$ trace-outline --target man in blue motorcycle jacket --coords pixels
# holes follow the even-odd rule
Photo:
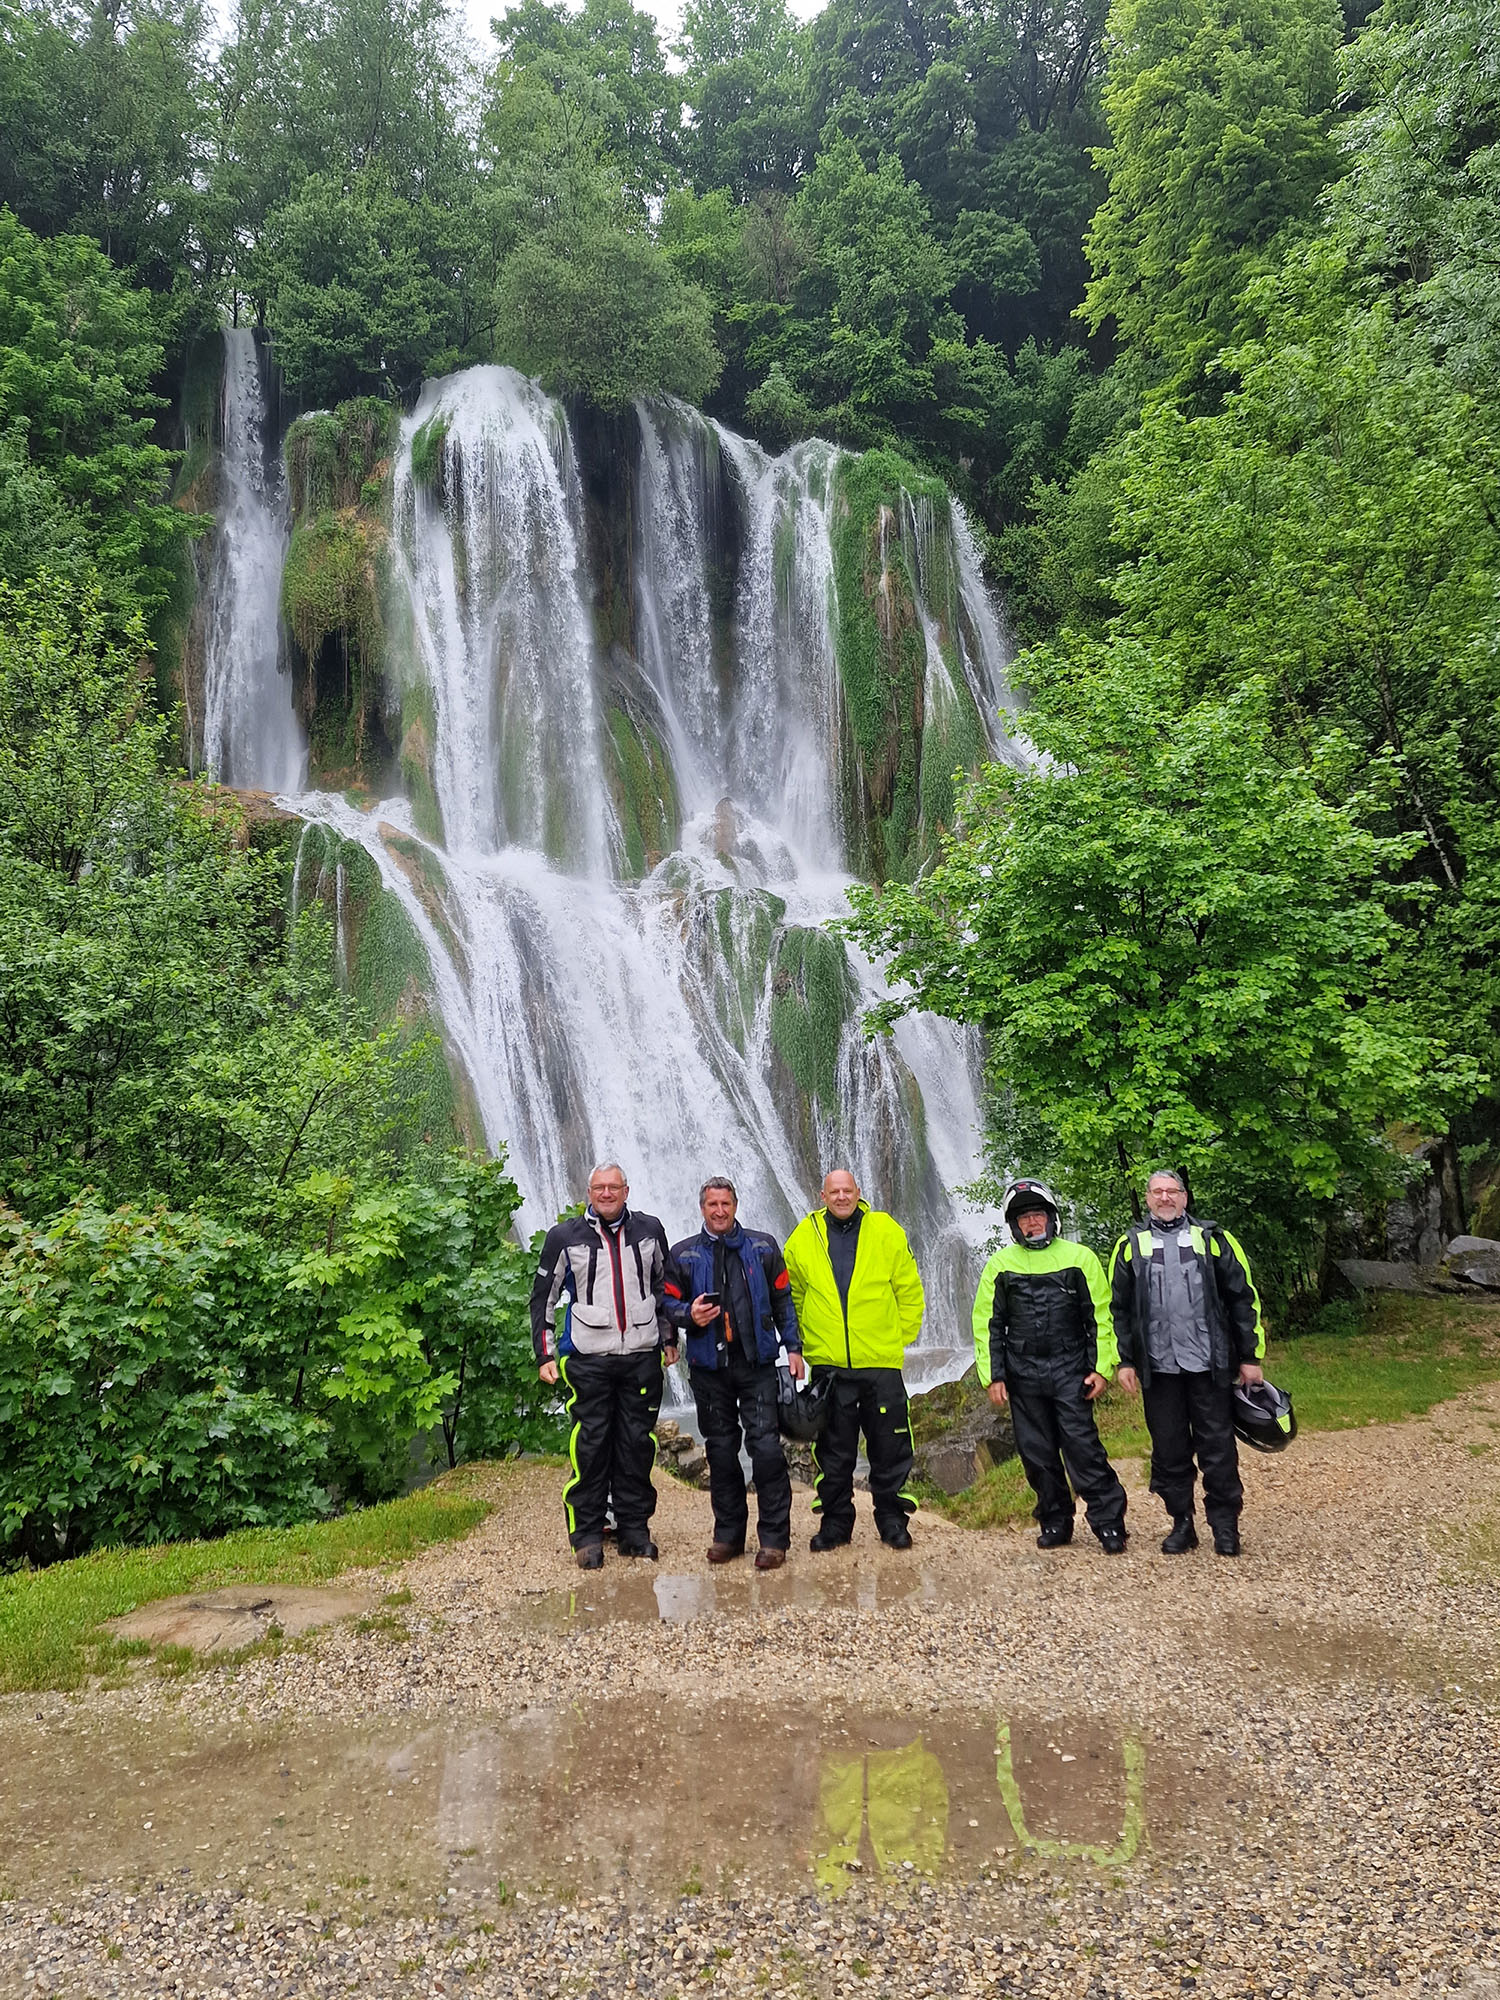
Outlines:
[[[665,1290],[670,1309],[683,1316],[691,1385],[708,1462],[714,1527],[707,1560],[717,1565],[744,1554],[748,1529],[747,1489],[739,1457],[742,1432],[757,1496],[757,1570],[779,1569],[785,1562],[790,1540],[791,1482],[778,1427],[776,1368],[778,1352],[784,1345],[794,1380],[803,1373],[800,1337],[784,1259],[774,1237],[739,1224],[735,1185],[724,1177],[712,1177],[700,1189],[701,1231],[673,1246]]]

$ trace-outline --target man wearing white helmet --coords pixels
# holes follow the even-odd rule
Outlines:
[[[1002,1212],[1013,1239],[989,1259],[982,1274],[972,1316],[978,1377],[997,1406],[1009,1404],[1017,1447],[1027,1478],[1037,1495],[1038,1546],[1045,1549],[1066,1545],[1074,1535],[1075,1492],[1085,1498],[1087,1519],[1107,1555],[1125,1551],[1126,1494],[1100,1442],[1093,1407],[1118,1364],[1108,1285],[1098,1259],[1086,1246],[1060,1238],[1057,1197],[1039,1180],[1020,1178],[1007,1189]]]

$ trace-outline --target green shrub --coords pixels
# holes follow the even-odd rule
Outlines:
[[[519,1194],[498,1160],[442,1155],[429,1177],[361,1191],[349,1178],[322,1173],[290,1192],[283,1212],[258,1233],[191,1214],[123,1208],[109,1214],[84,1199],[40,1227],[11,1217],[0,1265],[0,1558],[47,1561],[109,1543],[180,1539],[312,1518],[343,1502],[381,1500],[401,1490],[414,1437],[441,1427],[450,1459],[557,1442],[551,1399],[535,1378],[526,1311],[533,1257],[510,1233]]]
[[[105,1543],[214,1534],[243,1526],[286,1523],[327,1511],[317,1477],[326,1451],[327,1423],[313,1409],[266,1386],[261,1367],[276,1344],[272,1292],[261,1243],[200,1216],[121,1209],[111,1215],[80,1201],[42,1229],[12,1221],[0,1271],[0,1548],[43,1561]]]

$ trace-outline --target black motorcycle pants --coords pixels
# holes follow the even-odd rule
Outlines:
[[[600,1356],[571,1353],[561,1358],[560,1371],[568,1400],[570,1474],[563,1493],[570,1542],[575,1549],[603,1542],[607,1506],[612,1502],[621,1546],[645,1541],[657,1500],[651,1476],[656,1452],[655,1425],[662,1397],[663,1377],[661,1353],[654,1347],[643,1352]]]
[[[1006,1383],[1016,1445],[1027,1478],[1037,1495],[1036,1518],[1044,1528],[1071,1525],[1075,1515],[1075,1492],[1085,1500],[1087,1522],[1096,1535],[1124,1528],[1127,1495],[1099,1439],[1094,1409],[1083,1390],[1087,1366],[1079,1359],[1059,1357],[1012,1360]]]
[[[1233,1423],[1233,1386],[1216,1384],[1209,1372],[1153,1373],[1143,1390],[1144,1410],[1153,1445],[1150,1486],[1174,1518],[1194,1514],[1195,1460],[1203,1482],[1205,1515],[1211,1528],[1236,1525],[1244,1499]]]
[[[785,1550],[790,1545],[791,1480],[778,1428],[776,1367],[752,1360],[737,1340],[721,1352],[718,1368],[690,1367],[689,1375],[708,1464],[716,1543],[743,1547],[748,1531],[748,1500],[740,1457],[741,1435],[750,1458],[757,1499],[759,1546]]]
[[[877,1528],[883,1538],[903,1529],[917,1502],[909,1490],[914,1451],[907,1394],[900,1368],[847,1368],[820,1364],[812,1371],[817,1379],[832,1376],[825,1427],[813,1448],[817,1507],[821,1513],[821,1532],[831,1540],[849,1540],[855,1523],[853,1484],[861,1432],[865,1439],[872,1505]]]

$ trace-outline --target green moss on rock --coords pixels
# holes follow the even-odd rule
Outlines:
[[[417,429],[412,439],[410,457],[412,478],[419,487],[430,488],[437,483],[441,469],[443,448],[450,429],[449,417],[440,413],[434,416]]]
[[[797,927],[783,932],[774,966],[770,1028],[773,1045],[803,1096],[830,1109],[836,1102],[839,1051],[844,1031],[856,1008],[857,991],[842,944],[826,931]]]
[[[623,862],[628,875],[639,879],[676,846],[680,823],[680,805],[669,758],[658,734],[623,708],[612,704],[606,712],[611,753],[609,781],[624,846]]]
[[[853,859],[861,871],[875,880],[911,877],[931,851],[937,828],[951,820],[954,768],[978,762],[985,745],[973,704],[951,658],[953,591],[945,586],[931,609],[942,635],[944,681],[937,691],[931,744],[926,711],[928,664],[908,522],[909,503],[931,509],[935,519],[946,523],[949,498],[944,484],[890,450],[880,450],[839,460],[831,521],[837,615],[835,645],[849,737],[841,790]],[[950,587],[952,562],[937,551]]]
[[[712,994],[715,1016],[722,1032],[741,1055],[747,1054],[779,927],[785,922],[786,902],[767,890],[716,890],[709,899],[715,946],[712,957]]]
[[[401,713],[402,729],[399,760],[403,791],[411,806],[413,820],[418,830],[428,839],[441,845],[444,837],[442,817],[433,774],[433,749],[436,732],[435,708],[431,691],[424,683],[415,683],[403,692]]]
[[[384,546],[384,529],[353,509],[320,515],[297,526],[291,536],[282,578],[282,608],[295,640],[309,658],[315,658],[329,638],[342,637],[347,650],[368,665],[380,659],[382,633],[378,565]]]
[[[339,405],[332,411],[315,411],[297,419],[286,434],[285,453],[293,515],[318,515],[345,508],[371,505],[367,492],[372,486],[377,500],[385,493],[399,413],[395,406],[376,398],[359,398]]]

